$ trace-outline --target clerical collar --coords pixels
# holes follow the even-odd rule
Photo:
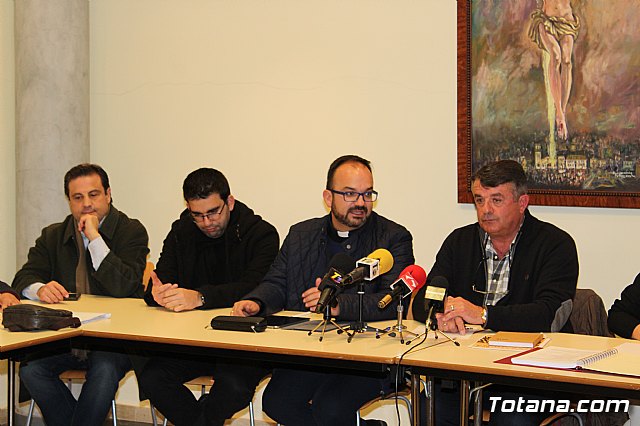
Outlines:
[[[333,226],[334,225],[330,223],[328,233],[328,235],[332,240],[340,243],[349,238],[350,234],[350,231],[340,231],[336,230]]]

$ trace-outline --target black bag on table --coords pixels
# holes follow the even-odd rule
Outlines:
[[[79,318],[73,316],[71,311],[60,309],[54,309],[32,304],[20,304],[10,306],[4,309],[2,313],[2,325],[12,331],[54,330],[58,330],[67,327],[76,328],[81,325]]]
[[[210,325],[213,329],[234,331],[253,332],[262,332],[266,330],[267,326],[266,320],[262,317],[248,317],[226,316],[223,315],[212,318]]]

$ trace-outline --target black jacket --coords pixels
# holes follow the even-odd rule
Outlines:
[[[608,325],[610,330],[622,337],[626,338],[630,338],[635,328],[640,322],[640,273],[635,279],[633,283],[625,288],[622,293],[620,299],[616,299],[608,313]]]
[[[568,307],[560,311],[564,314],[561,321],[564,326],[563,331],[570,331],[570,324],[567,320],[570,310],[566,303],[574,298],[578,276],[578,260],[576,246],[570,235],[553,225],[536,219],[526,210],[520,238],[515,249],[515,254],[512,261],[508,292],[496,305],[487,307],[488,319],[486,327],[496,331],[549,331],[557,313],[563,303]],[[444,276],[449,282],[448,295],[461,297],[478,306],[482,306],[484,295],[471,290],[474,283],[477,290],[486,290],[486,277],[481,263],[484,256],[478,222],[455,230],[447,237],[436,257],[436,262],[430,272],[427,284],[436,276]],[[426,321],[426,314],[423,303],[414,303],[412,310],[415,320]],[[424,300],[426,285],[416,294],[416,301]]]
[[[223,235],[226,258],[216,260],[225,263],[227,274],[225,282],[196,287],[194,280],[195,268],[199,247],[196,241],[202,238],[202,232],[191,219],[188,210],[183,211],[179,219],[174,222],[169,233],[165,239],[161,255],[156,266],[156,272],[162,283],[177,283],[180,287],[200,291],[205,297],[206,304],[201,308],[217,308],[230,306],[255,287],[265,275],[278,251],[279,237],[276,229],[244,204],[236,200],[227,228]],[[148,284],[144,299],[148,305],[158,306],[154,300],[151,291],[152,286]]]
[[[301,222],[291,227],[282,247],[268,273],[258,287],[244,298],[261,302],[262,309],[259,315],[267,315],[284,309],[302,311],[306,310],[301,298],[302,293],[315,284],[316,278],[324,276],[328,269],[329,257],[326,250],[330,220],[330,215],[320,218],[316,218]],[[366,321],[391,318],[395,316],[397,303],[392,303],[383,310],[378,309],[377,303],[389,290],[389,286],[405,267],[414,263],[412,237],[407,229],[373,212],[361,230],[351,231],[351,236],[342,244],[343,250],[355,260],[366,256],[376,249],[384,248],[390,251],[394,259],[394,266],[389,272],[366,284],[363,308],[363,319]],[[352,320],[358,319],[358,305],[355,287],[351,287],[338,297],[340,312],[339,319]]]

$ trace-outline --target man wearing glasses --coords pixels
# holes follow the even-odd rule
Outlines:
[[[502,160],[483,166],[472,178],[472,190],[478,222],[455,230],[446,239],[436,257],[436,261],[429,274],[428,284],[434,277],[441,276],[448,280],[449,286],[443,313],[436,314],[438,330],[465,334],[465,324],[478,324],[495,331],[544,332],[571,331],[568,320],[578,279],[578,261],[575,243],[569,234],[553,225],[539,220],[529,213],[526,176],[520,164],[511,160]],[[453,414],[452,418],[446,419],[438,415],[438,421],[446,425],[445,420],[460,424],[456,417],[459,412],[455,406],[445,406],[446,392],[441,392],[436,398],[436,412],[440,414]],[[427,321],[423,303],[414,303],[412,309],[415,320]],[[518,419],[504,424],[529,424],[520,414]],[[416,294],[416,300],[423,300],[426,285]],[[459,404],[458,392],[448,395],[454,400],[452,405]],[[502,413],[492,413],[492,422],[498,421]],[[537,425],[545,417],[543,413],[540,420],[531,419]],[[496,388],[490,387],[486,395]],[[517,396],[529,396],[518,392]]]
[[[345,253],[357,260],[380,248],[389,249],[394,259],[394,268],[364,286],[363,321],[389,319],[395,316],[397,302],[381,311],[376,304],[389,290],[389,286],[405,267],[414,263],[411,234],[403,227],[373,212],[373,207],[378,195],[373,186],[373,178],[369,161],[354,155],[347,155],[334,160],[329,169],[323,198],[330,212],[327,216],[307,220],[292,226],[277,257],[268,273],[258,287],[234,305],[233,314],[238,316],[267,315],[281,310],[314,311],[321,293],[318,288],[322,276],[328,271],[330,259],[338,253]],[[366,402],[378,396],[388,383],[387,375],[362,374],[331,368],[292,368],[275,368],[263,397],[263,409],[273,419],[288,426],[305,425],[353,425],[355,412]],[[340,320],[358,320],[358,296],[355,288],[347,288],[337,298],[336,304],[331,309],[332,316]]]
[[[161,254],[144,297],[149,306],[160,306],[175,312],[202,309],[229,307],[256,286],[268,270],[278,251],[279,239],[276,229],[231,195],[228,181],[220,171],[209,168],[201,168],[190,173],[183,183],[183,193],[187,208],[173,224],[165,240]],[[148,361],[139,377],[140,389],[162,413],[175,425],[222,425],[226,419],[249,404],[258,383],[268,372],[263,366],[245,363],[183,357],[179,359],[153,358]],[[216,379],[210,393],[199,402],[183,384],[191,379],[208,374]]]

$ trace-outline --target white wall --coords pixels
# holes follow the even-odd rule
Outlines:
[[[324,213],[321,196],[328,164],[342,153],[358,153],[373,161],[377,187],[382,194],[377,209],[414,230],[419,261],[427,266],[437,246],[451,226],[473,219],[455,205],[455,36],[455,2],[431,1],[167,1],[92,1],[92,135],[92,159],[103,163],[112,175],[116,202],[126,211],[141,217],[152,235],[152,259],[156,258],[170,223],[182,207],[180,188],[186,173],[203,164],[219,168],[229,177],[233,192],[276,225],[283,237],[289,226],[299,220]],[[433,21],[434,9],[443,25]]]
[[[203,165],[219,168],[229,177],[233,193],[275,225],[283,238],[289,226],[302,219],[324,214],[321,193],[328,164],[339,155],[354,152],[372,160],[379,197],[377,210],[412,230],[417,263],[429,269],[442,240],[452,229],[475,220],[474,208],[456,202],[456,0],[125,0],[91,0],[91,158],[110,172],[116,206],[145,223],[150,234],[151,260],[156,261],[169,225],[183,207],[180,184],[188,172]],[[577,242],[581,263],[580,286],[596,288],[608,306],[640,269],[635,263],[639,233],[637,210],[543,207],[532,207],[532,213],[569,231]],[[0,0],[0,51],[3,65],[0,69],[0,201],[0,271],[9,281],[14,271],[14,192],[12,24],[12,1]]]
[[[292,222],[325,213],[320,196],[329,162],[343,153],[359,153],[373,162],[377,189],[382,193],[376,210],[408,227],[414,235],[416,260],[428,270],[444,237],[454,228],[475,220],[473,208],[456,202],[456,0],[247,0],[239,1],[181,0],[95,0],[91,1],[92,160],[102,163],[111,174],[116,203],[125,211],[143,220],[151,235],[151,260],[157,260],[164,236],[182,206],[181,183],[188,172],[203,165],[219,168],[229,177],[234,194],[276,225],[283,238]],[[595,287],[609,305],[640,268],[633,261],[639,235],[636,210],[534,207],[531,212],[568,230],[578,243],[581,265],[580,287]]]

